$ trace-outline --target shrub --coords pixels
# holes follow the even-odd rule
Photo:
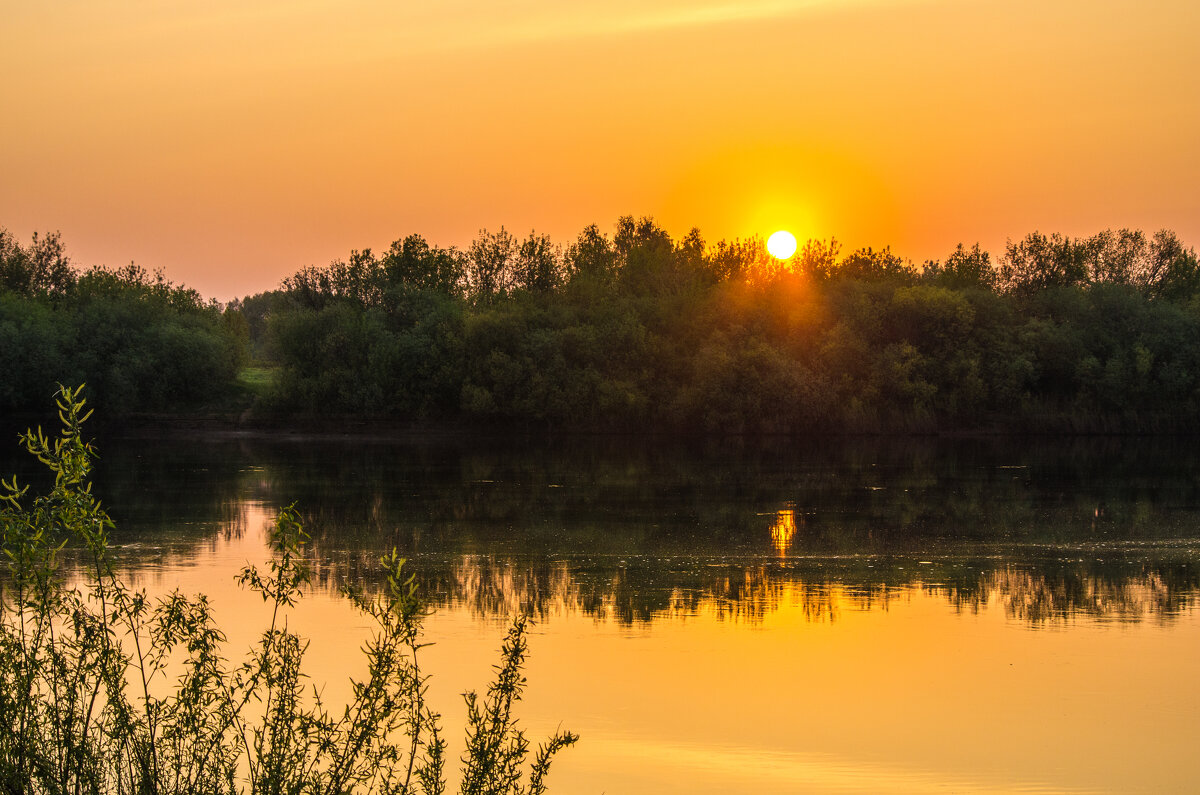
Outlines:
[[[374,632],[366,647],[367,677],[352,683],[353,701],[336,712],[303,687],[304,640],[289,631],[284,617],[310,581],[303,549],[306,536],[291,507],[281,511],[270,537],[274,558],[267,571],[246,567],[240,581],[273,607],[271,623],[245,661],[234,666],[223,657],[224,639],[205,597],[174,593],[155,602],[117,576],[107,542],[113,523],[93,493],[88,479],[94,452],[80,431],[88,415],[80,389],[60,388],[57,400],[63,429],[57,438],[28,430],[21,443],[54,473],[53,490],[33,500],[14,478],[0,489],[0,525],[8,571],[0,601],[0,726],[0,793],[442,793],[446,786],[440,719],[425,701],[427,676],[420,667],[422,606],[396,552],[383,558],[387,587],[380,596],[349,589],[353,604],[373,621]],[[524,683],[520,670],[526,650],[524,618],[515,620],[504,643],[497,677],[483,699],[469,695],[462,793],[543,793],[552,755],[578,738],[569,732],[554,735],[525,766],[530,746],[511,715]],[[59,571],[58,556],[68,543],[80,548],[84,585],[70,586]]]

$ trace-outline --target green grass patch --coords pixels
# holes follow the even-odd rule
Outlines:
[[[272,366],[248,366],[241,369],[237,377],[238,385],[255,396],[260,398],[265,396],[274,386],[278,378],[279,368]]]

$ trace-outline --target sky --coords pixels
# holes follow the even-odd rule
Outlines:
[[[1034,230],[1084,236],[1106,228],[1173,229],[1190,245],[1200,245],[1200,8],[1193,0],[664,0],[316,0],[264,1],[61,0],[52,3],[0,0],[0,225],[27,242],[32,232],[58,231],[78,265],[137,263],[221,300],[274,288],[289,273],[417,233],[436,245],[465,247],[482,229],[546,233],[567,244],[589,223],[610,231],[619,215],[653,216],[676,237],[697,226],[709,241],[791,230],[799,237],[836,238],[846,246],[887,246],[916,262],[945,256],[959,241],[995,251]]]

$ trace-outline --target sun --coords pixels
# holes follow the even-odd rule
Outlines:
[[[785,230],[781,230],[771,234],[767,241],[767,248],[769,253],[774,257],[781,260],[790,258],[795,252],[797,248],[797,241],[793,234]]]

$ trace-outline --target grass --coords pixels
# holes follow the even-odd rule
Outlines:
[[[275,385],[278,378],[279,368],[275,366],[252,365],[242,368],[238,374],[236,380],[237,385],[257,399],[263,399]]]

